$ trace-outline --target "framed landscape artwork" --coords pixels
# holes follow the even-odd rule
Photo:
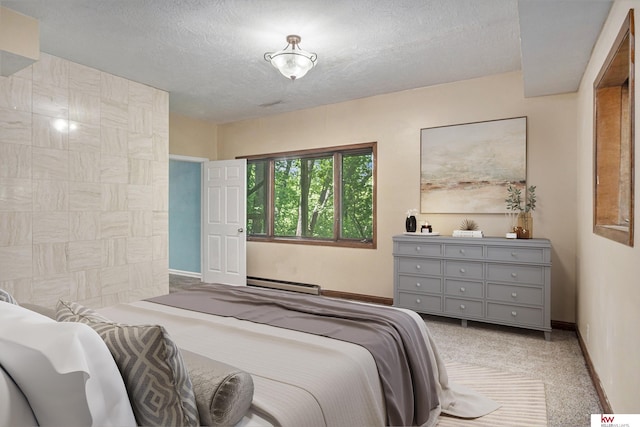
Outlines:
[[[510,183],[524,191],[526,184],[526,117],[513,118],[421,129],[421,151],[420,212],[425,213],[503,213],[507,212],[504,200],[507,196],[507,185]]]

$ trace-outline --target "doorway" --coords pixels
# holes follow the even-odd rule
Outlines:
[[[178,275],[201,278],[201,253],[202,223],[201,219],[202,209],[202,165],[209,160],[205,158],[170,155],[169,166],[169,273]]]

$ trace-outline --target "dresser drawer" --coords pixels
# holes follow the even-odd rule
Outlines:
[[[545,262],[545,250],[542,248],[515,248],[501,247],[487,246],[487,259],[497,261],[511,261],[523,263],[541,263]]]
[[[445,293],[448,295],[463,297],[478,298],[483,298],[483,282],[464,281],[451,279],[445,279]]]
[[[487,319],[498,321],[511,324],[515,324],[531,326],[544,326],[544,321],[543,308],[535,308],[487,302]]]
[[[544,299],[543,287],[534,287],[510,285],[487,283],[487,297],[488,299],[520,304],[543,305]]]
[[[417,276],[399,275],[398,280],[398,287],[400,290],[416,292],[438,293],[442,293],[442,279],[438,277],[425,277]]]
[[[484,255],[483,252],[483,246],[469,245],[462,245],[446,244],[445,247],[444,254],[446,257],[459,258],[463,258],[482,259]]]
[[[499,237],[473,238],[409,235],[404,234],[393,237],[394,273],[394,305],[427,314],[442,315],[463,320],[463,325],[470,321],[479,321],[545,331],[546,340],[550,337],[551,250],[551,242],[547,239],[512,240]]]
[[[411,309],[418,312],[442,313],[442,297],[433,295],[422,295],[403,292],[399,292],[398,301],[394,304],[400,307]]]
[[[493,281],[502,281],[516,283],[544,284],[545,276],[545,271],[543,266],[512,265],[506,264],[495,264],[489,263],[487,266],[487,279]]]
[[[484,277],[483,270],[483,262],[452,261],[446,260],[445,263],[445,275],[449,277],[465,278],[476,279],[481,279]]]
[[[482,301],[476,301],[445,297],[445,313],[463,318],[470,317],[482,318],[484,316],[483,303]]]
[[[396,255],[435,256],[442,256],[442,245],[438,243],[420,242],[398,242],[396,248]]]
[[[442,262],[438,259],[429,259],[407,258],[398,258],[398,273],[422,274],[429,275],[442,275]]]

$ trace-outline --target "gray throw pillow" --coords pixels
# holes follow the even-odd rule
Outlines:
[[[145,426],[199,426],[199,416],[192,384],[181,354],[176,345],[162,326],[156,325],[128,325],[111,322],[96,312],[77,303],[71,302],[59,301],[57,307],[57,321],[73,321],[87,324],[95,330],[106,343],[122,375],[138,425]]]
[[[56,320],[56,310],[53,308],[45,307],[40,305],[29,303],[25,303],[21,304],[22,307],[42,315],[50,318],[51,319]]]
[[[87,323],[92,322],[112,322],[92,309],[75,302],[71,302],[59,300],[56,307],[56,321],[79,322]]]
[[[240,369],[224,363],[182,349],[182,353],[192,381],[199,411],[201,424],[205,426],[228,426],[235,425],[242,419],[249,409],[252,403],[254,391],[254,385],[251,375]]]
[[[10,303],[12,304],[19,305],[18,303],[12,295],[8,292],[2,289],[0,289],[0,301]]]

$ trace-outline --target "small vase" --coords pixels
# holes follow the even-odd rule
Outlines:
[[[417,221],[415,216],[411,215],[406,218],[406,222],[405,224],[407,233],[408,232],[416,232],[417,228]]]
[[[527,239],[531,238],[530,235],[529,230],[524,229],[523,227],[518,226],[516,227],[515,228],[515,232],[518,240],[519,239]]]
[[[518,216],[518,225],[516,231],[518,238],[523,239],[529,239],[533,238],[533,220],[532,216],[530,212],[521,212]]]

